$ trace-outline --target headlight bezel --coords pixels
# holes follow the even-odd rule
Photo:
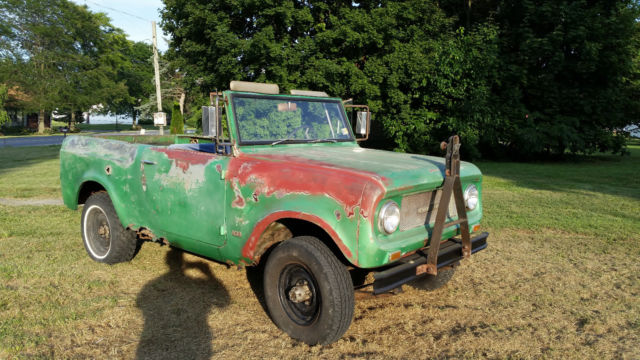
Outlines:
[[[393,200],[387,200],[381,207],[378,214],[378,227],[379,231],[383,233],[388,235],[392,234],[398,230],[400,223],[400,218],[401,214],[399,205]],[[389,217],[394,216],[396,219],[395,221]]]
[[[480,202],[480,194],[479,190],[475,184],[471,184],[466,187],[464,192],[464,196],[465,206],[467,211],[471,211],[475,210],[478,206]]]

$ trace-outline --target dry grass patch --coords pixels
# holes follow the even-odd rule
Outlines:
[[[432,293],[406,287],[403,294],[376,297],[361,295],[357,302],[353,324],[343,339],[332,345],[311,347],[290,339],[272,324],[252,292],[244,272],[153,244],[146,244],[132,263],[109,266],[93,263],[85,255],[78,236],[71,236],[58,246],[68,249],[65,266],[44,252],[32,253],[31,260],[50,268],[67,269],[47,277],[24,273],[3,289],[2,294],[13,293],[13,302],[2,307],[2,319],[21,319],[4,325],[16,335],[10,343],[25,345],[22,349],[3,348],[14,355],[72,358],[225,358],[243,356],[265,358],[455,358],[478,357],[505,358],[636,358],[640,356],[640,305],[637,300],[640,290],[640,264],[622,252],[603,253],[584,251],[583,247],[596,239],[560,233],[509,230],[493,236],[490,249],[461,266],[449,286]],[[9,345],[5,337],[0,345]]]

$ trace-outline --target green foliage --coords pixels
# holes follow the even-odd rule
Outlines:
[[[174,103],[173,106],[171,117],[170,132],[172,134],[183,134],[184,132],[184,122],[182,114],[180,110],[180,106],[178,103]]]
[[[0,127],[10,121],[9,117],[5,109],[5,105],[8,95],[8,90],[6,85],[0,84]]]
[[[168,113],[172,112],[172,104],[180,99],[185,92],[182,85],[182,74],[175,66],[176,64],[169,63],[163,56],[159,56],[159,69],[161,84],[161,89],[162,111]],[[151,83],[153,87],[147,99],[142,99],[141,104],[135,108],[135,109],[143,119],[153,119],[153,114],[158,111],[157,104],[157,98],[155,90],[155,82]]]
[[[500,42],[500,58],[504,71],[501,77],[501,86],[495,97],[505,105],[500,110],[508,120],[508,125],[500,131],[505,143],[485,144],[488,148],[525,156],[532,154],[548,153],[561,155],[566,152],[622,151],[625,139],[614,130],[621,129],[640,114],[633,106],[639,99],[631,97],[626,79],[638,72],[631,62],[638,52],[638,46],[632,41],[638,34],[635,18],[639,15],[636,3],[629,1],[616,2],[598,1],[549,1],[499,1],[500,12],[495,16],[502,32]]]
[[[308,1],[273,2],[241,0],[210,2],[190,0],[164,0],[163,27],[173,38],[168,55],[174,66],[185,73],[185,87],[205,91],[227,88],[230,79],[278,83],[283,91],[295,88],[323,90],[332,95],[368,104],[373,112],[373,137],[367,145],[421,153],[435,152],[440,141],[455,132],[461,135],[468,156],[505,154],[527,158],[550,154],[562,155],[566,152],[621,151],[624,139],[618,130],[640,118],[640,81],[638,63],[638,9],[634,1],[588,1],[494,0],[466,2],[447,0],[438,3],[413,0],[344,2]]]
[[[128,90],[127,95],[109,104],[108,109],[111,113],[130,116],[133,120],[134,126],[140,114],[139,106],[155,92],[153,80],[154,74],[152,60],[153,53],[151,45],[146,44],[142,42],[135,42],[127,40],[121,44],[121,50],[124,60],[122,65],[118,70],[117,77],[117,81],[125,84]]]
[[[186,114],[185,118],[185,122],[188,126],[193,127],[197,129],[202,129],[202,106],[208,106],[210,102],[209,96],[200,96],[194,98],[191,102],[190,107],[191,111]]]
[[[67,0],[8,0],[0,2],[0,45],[1,79],[24,95],[19,105],[23,110],[43,113],[57,109],[60,112],[73,113],[84,110],[95,104],[117,102],[128,96],[125,83],[117,79],[117,72],[125,60],[120,50],[126,43],[126,37],[122,31],[112,26],[105,14],[90,12],[86,6],[77,5]]]

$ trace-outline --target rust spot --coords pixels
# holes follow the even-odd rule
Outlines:
[[[217,164],[215,167],[217,172],[221,174],[222,174],[222,169],[221,164]]]
[[[141,228],[137,231],[137,235],[139,239],[147,241],[152,241],[156,238],[155,236],[149,229],[145,228]]]
[[[289,229],[285,226],[278,222],[274,222],[267,227],[260,237],[254,251],[254,258],[256,262],[259,262],[260,258],[265,251],[273,245],[280,242],[291,238],[293,235]]]
[[[252,197],[254,201],[254,202],[258,202],[258,194],[255,190],[252,195]]]
[[[232,231],[232,235],[236,237],[241,237],[242,235],[243,234],[239,231],[236,230]]]
[[[245,201],[240,190],[237,179],[232,182],[232,187],[234,191],[235,196],[235,200],[231,203],[232,207],[239,208],[244,208],[245,206]]]
[[[334,215],[335,213],[335,216],[338,221],[341,220],[341,215],[339,210],[335,210]]]
[[[112,173],[112,167],[109,165],[107,165],[105,169],[105,173],[108,175],[111,175]]]

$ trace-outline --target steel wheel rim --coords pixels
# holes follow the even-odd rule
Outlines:
[[[110,224],[105,212],[99,207],[99,206],[93,205],[85,212],[84,227],[84,234],[89,250],[93,256],[99,259],[103,259],[108,255],[111,245],[111,236],[112,236]]]
[[[278,294],[281,305],[287,315],[292,321],[301,326],[308,326],[313,324],[317,319],[320,312],[320,308],[321,300],[316,281],[312,274],[305,267],[300,264],[289,264],[284,268],[280,274],[278,286]],[[290,291],[301,282],[299,281],[305,281],[308,288],[311,293],[310,299],[305,302],[294,302],[290,297]]]

